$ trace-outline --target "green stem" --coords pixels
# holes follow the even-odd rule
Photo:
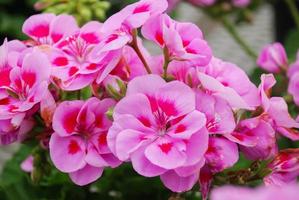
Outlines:
[[[257,59],[257,55],[251,48],[243,39],[239,34],[235,28],[235,26],[225,17],[220,18],[220,20],[222,23],[224,27],[233,38],[240,46],[248,56],[249,56],[255,60]]]
[[[81,90],[78,90],[77,93],[77,99],[80,100],[81,98]]]
[[[164,55],[164,59],[163,72],[163,77],[166,81],[167,77],[167,71],[168,65],[170,61],[169,56],[169,52],[167,47],[166,46],[163,50]]]
[[[293,18],[298,30],[299,30],[299,11],[295,2],[293,1],[295,0],[285,0],[286,3],[293,17]]]
[[[135,51],[143,64],[148,74],[151,74],[152,73],[150,68],[146,60],[143,55],[138,46],[137,37],[137,31],[138,30],[134,29],[132,34],[133,40],[131,44],[131,46]]]

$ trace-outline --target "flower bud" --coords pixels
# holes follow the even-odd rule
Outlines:
[[[266,46],[263,48],[258,58],[257,63],[260,67],[269,72],[274,73],[279,73],[281,69],[286,69],[288,65],[288,62],[286,53],[284,47],[279,43],[275,43]]]

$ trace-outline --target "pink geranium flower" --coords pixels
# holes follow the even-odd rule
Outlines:
[[[106,140],[108,129],[110,128],[111,122],[105,115],[109,108],[113,106],[116,103],[110,99],[99,100],[94,97],[86,101],[65,101],[59,105],[55,112],[53,120],[53,128],[55,132],[52,135],[50,141],[50,156],[55,166],[61,171],[69,174],[73,182],[79,185],[85,185],[94,181],[100,177],[105,167],[116,167],[121,163],[111,152],[107,145],[107,140]]]
[[[284,47],[279,43],[275,43],[266,46],[263,48],[258,58],[257,63],[260,67],[267,71],[272,73],[276,73],[280,72],[281,69],[287,69],[288,63],[287,56]]]
[[[290,115],[288,111],[288,107],[286,102],[285,101],[282,97],[274,97],[268,98],[267,94],[272,87],[273,87],[276,82],[274,77],[271,73],[267,75],[262,75],[261,78],[261,84],[259,87],[259,91],[263,109],[264,113],[260,115],[260,118],[264,120],[269,122],[276,131],[292,140],[299,140],[299,135],[298,131],[295,130],[295,128],[299,128],[299,123],[294,120]]]
[[[149,177],[160,175],[162,180],[167,187],[174,191],[184,191],[190,189],[195,183],[198,176],[194,171],[198,171],[203,164],[203,156],[207,148],[208,140],[207,132],[205,128],[206,118],[201,112],[195,110],[195,94],[188,86],[183,83],[176,81],[166,83],[163,79],[156,75],[148,75],[138,77],[129,82],[126,96],[116,105],[113,116],[114,122],[108,134],[108,144],[114,154],[122,161],[130,160],[136,172],[144,176]]]
[[[191,23],[187,23],[179,22],[172,20],[169,16],[165,14],[161,14],[152,17],[146,22],[142,28],[142,35],[146,38],[154,42],[162,48],[166,48],[170,57],[170,60],[174,60],[187,61],[192,62],[196,66],[203,66],[208,64],[212,56],[212,52],[206,41],[203,39],[203,35],[200,29],[195,25]]]

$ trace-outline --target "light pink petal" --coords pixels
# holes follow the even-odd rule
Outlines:
[[[174,125],[169,128],[167,134],[174,138],[176,138],[189,139],[189,138],[203,127],[204,127],[206,123],[206,119],[204,114],[200,112],[195,110],[187,115],[180,121]]]
[[[131,160],[134,170],[141,175],[147,177],[152,177],[160,175],[167,171],[167,170],[151,163],[145,156],[144,153],[146,147],[144,144],[142,147],[138,148],[135,152],[131,154]]]
[[[92,21],[87,23],[80,29],[80,37],[88,43],[91,44],[96,44],[100,42],[102,38],[102,35],[101,30],[102,24],[96,21]]]
[[[206,128],[202,128],[201,130],[194,134],[192,136],[186,143],[186,153],[187,157],[186,161],[184,165],[187,166],[193,165],[197,163],[204,158],[204,155],[208,148],[209,136],[207,131]]]
[[[115,107],[113,117],[115,119],[117,119],[120,115],[125,114],[129,114],[134,116],[135,118],[146,117],[147,121],[151,124],[155,123],[154,122],[154,118],[151,109],[150,103],[148,99],[145,95],[141,94],[135,94],[126,97],[119,101]]]
[[[60,137],[57,133],[53,133],[51,137],[49,146],[50,150],[50,155],[51,159],[56,167],[61,171],[67,173],[76,171],[80,169],[86,165],[86,163],[84,159],[85,157],[85,151],[86,149],[84,141],[79,137],[75,136],[64,137]]]
[[[125,130],[124,130],[117,135],[116,142],[116,154],[119,159],[123,161],[126,161],[130,156],[130,154],[137,150],[145,141],[146,143],[146,139],[144,139],[144,133],[138,131],[127,129]]]
[[[167,169],[174,169],[181,166],[186,162],[187,156],[185,152],[181,151],[174,141],[171,140],[164,137],[165,138],[160,138],[148,146],[145,150],[145,155],[148,160],[155,165]]]
[[[231,88],[223,86],[221,83],[212,77],[200,72],[198,72],[198,77],[200,81],[204,88],[210,92],[214,95],[227,101],[230,105],[232,107],[236,109],[252,109],[236,91]]]
[[[120,132],[124,130],[129,129],[141,132],[142,133],[146,133],[148,138],[150,134],[151,135],[155,135],[155,131],[147,127],[141,122],[133,116],[131,115],[121,115],[121,116],[117,118],[117,119],[109,129],[109,131],[107,137],[107,142],[110,149],[114,154],[116,154],[116,150],[115,148],[116,138]]]
[[[22,29],[23,32],[29,36],[33,38],[41,38],[46,37],[49,35],[50,29],[50,25],[51,21],[55,18],[55,15],[53,14],[38,14],[30,17],[24,22]]]
[[[89,144],[88,146],[87,153],[85,159],[85,160],[88,164],[93,166],[96,167],[104,167],[109,166],[107,162],[102,158],[100,154],[97,150],[93,144]]]
[[[80,110],[84,103],[83,101],[65,101],[58,106],[54,114],[53,119],[53,128],[56,133],[62,137],[71,135],[75,132],[77,124],[77,117],[80,111]]]
[[[157,102],[159,106],[166,115],[174,117],[178,117],[186,114],[194,110],[195,110],[195,94],[190,87],[189,87],[183,83],[178,81],[173,81],[168,83],[162,87],[157,91],[156,96]]]
[[[144,94],[148,96],[153,96],[157,90],[167,83],[159,76],[157,75],[146,75],[144,76],[140,76],[135,78],[129,82],[127,91],[126,95],[130,95],[140,93]]]
[[[47,81],[50,77],[51,71],[50,64],[45,54],[35,51],[34,53],[28,54],[24,57],[23,63],[21,71],[21,75],[23,80],[29,87],[33,87],[35,84],[39,84],[43,81]]]
[[[165,186],[169,189],[174,192],[183,192],[191,190],[197,181],[198,179],[198,174],[196,174],[186,177],[181,177],[173,170],[171,170],[167,172],[160,176],[161,180]]]
[[[200,170],[204,165],[205,163],[205,159],[202,157],[201,161],[200,159],[196,164],[182,167],[177,168],[174,170],[179,176],[183,177],[187,177],[191,175],[196,174],[196,173],[199,174]]]
[[[158,15],[150,18],[143,26],[141,30],[142,34],[146,39],[156,42],[156,44],[160,45],[160,47],[163,47],[164,45],[163,31],[164,21],[168,20],[168,21],[172,20],[166,15]]]
[[[272,97],[270,100],[270,106],[268,112],[267,112],[272,118],[275,122],[275,125],[287,128],[291,128],[296,127],[294,128],[299,128],[299,123],[298,123],[292,118],[288,112],[288,108],[287,104],[283,98],[281,97]]]
[[[115,51],[110,51],[106,56],[101,62],[106,63],[104,62],[108,62],[108,63],[105,67],[104,65],[104,69],[100,71],[97,78],[96,77],[96,81],[98,84],[102,83],[102,82],[116,66],[119,61],[121,57],[121,50],[113,50]]]
[[[80,186],[83,186],[93,182],[100,178],[103,172],[103,168],[94,167],[90,165],[86,165],[85,167],[69,174],[70,177],[72,181],[76,184]]]
[[[115,168],[119,166],[122,162],[123,161],[121,161],[115,156],[111,153],[109,154],[102,154],[101,156],[108,164],[111,168]]]
[[[294,141],[298,141],[299,139],[299,134],[298,130],[289,128],[279,127],[275,129],[282,135]]]
[[[263,74],[261,77],[261,84],[260,84],[258,89],[260,96],[262,105],[263,105],[264,110],[268,110],[270,105],[269,100],[268,93],[273,86],[275,85],[276,81],[273,75],[274,74]]]
[[[67,91],[73,91],[81,89],[91,84],[96,78],[97,74],[95,73],[91,74],[78,74],[71,78],[61,83],[63,84],[59,85],[61,86],[61,88]],[[70,71],[69,72],[70,74]]]
[[[69,15],[61,14],[63,15],[59,15],[51,22],[50,27],[50,37],[51,37],[53,42],[55,43],[68,36],[69,36],[79,30],[79,28],[74,17]]]
[[[194,39],[189,45],[185,47],[186,54],[180,57],[183,59],[185,59],[191,62],[192,64],[200,66],[204,66],[208,64],[210,62],[212,55],[212,51],[208,44],[205,40],[201,39]]]

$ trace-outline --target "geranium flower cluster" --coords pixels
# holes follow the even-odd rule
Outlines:
[[[289,150],[278,155],[277,135],[298,141],[299,135],[294,128],[299,128],[299,124],[289,115],[287,105],[283,97],[271,97],[271,89],[276,81],[272,74],[262,74],[260,86],[256,87],[239,67],[214,56],[200,29],[196,25],[186,22],[179,22],[172,19],[165,13],[168,5],[166,0],[142,0],[126,7],[106,20],[103,24],[93,21],[79,27],[72,16],[66,15],[40,14],[32,16],[25,21],[22,31],[30,38],[25,41],[5,41],[0,49],[0,131],[1,145],[32,138],[31,128],[44,125],[48,134],[41,139],[45,148],[49,148],[50,157],[55,167],[68,175],[75,184],[86,185],[100,178],[106,166],[114,168],[125,162],[130,162],[137,173],[146,177],[159,176],[166,187],[175,192],[189,191],[199,181],[205,199],[214,175],[233,166],[239,159],[240,151],[250,160],[267,160],[276,157],[268,166],[273,171],[264,178],[267,184],[280,184],[295,181],[298,171],[298,153]],[[262,59],[270,69],[276,72],[273,62],[284,68],[284,59],[280,60],[272,50]],[[161,49],[161,55],[151,55],[142,44],[144,39],[151,41]],[[93,94],[83,101],[81,94],[87,87]],[[27,164],[33,161],[31,156],[22,167],[28,171],[33,169]],[[78,97],[74,100],[66,98],[69,93],[76,93]],[[295,63],[290,77],[297,77]]]

